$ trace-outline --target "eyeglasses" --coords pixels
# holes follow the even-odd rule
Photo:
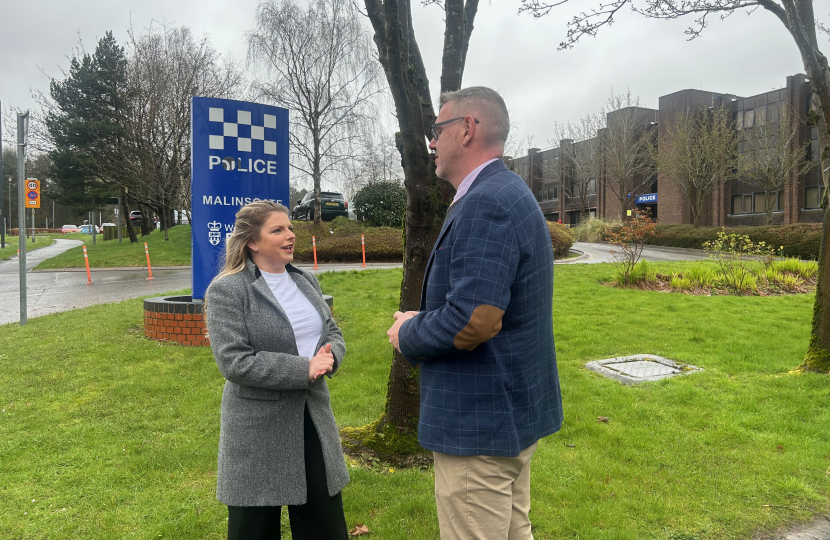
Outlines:
[[[433,124],[430,129],[434,140],[438,140],[442,131],[440,128],[451,123],[459,120],[463,120],[466,116],[464,117],[459,117],[448,120],[438,123]],[[480,123],[478,119],[473,118],[476,124]]]

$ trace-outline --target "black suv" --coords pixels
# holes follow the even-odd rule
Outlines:
[[[334,192],[321,192],[321,216],[323,220],[332,220],[340,215],[348,218],[348,203],[344,198],[342,194]],[[314,219],[314,215],[313,192],[309,192],[304,197],[294,208],[291,213],[292,220],[305,219],[310,221]]]

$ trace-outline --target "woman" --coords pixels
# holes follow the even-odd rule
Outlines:
[[[207,325],[213,354],[223,376],[227,379],[223,392],[219,449],[217,498],[229,507],[228,539],[280,539],[280,509],[287,504],[293,540],[346,540],[348,536],[340,492],[349,479],[324,376],[336,372],[346,351],[343,337],[326,304],[315,276],[292,266],[294,236],[286,207],[270,201],[255,201],[237,212],[234,231],[227,241],[225,266],[209,287],[206,295]]]

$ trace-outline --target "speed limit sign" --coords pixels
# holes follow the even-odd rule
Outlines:
[[[26,208],[41,208],[40,189],[40,182],[36,179],[26,179],[26,185],[27,191],[25,204]]]

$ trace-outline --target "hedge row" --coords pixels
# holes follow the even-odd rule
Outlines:
[[[332,221],[316,225],[310,222],[293,221],[295,235],[294,261],[306,263],[313,262],[312,236],[315,236],[318,262],[322,263],[341,262],[362,262],[362,255],[360,234],[365,236],[366,262],[403,262],[403,235],[400,229],[384,227],[373,227],[361,222],[339,217]]]
[[[50,228],[35,228],[35,235],[46,234],[61,234],[61,228],[56,229]],[[11,228],[6,231],[7,236],[18,236],[18,228]],[[31,229],[27,229],[26,234],[29,235],[31,234]]]
[[[650,240],[648,244],[672,247],[702,249],[704,242],[716,240],[718,232],[725,230],[727,234],[748,235],[753,242],[763,241],[768,245],[777,248],[783,246],[785,256],[803,259],[818,259],[822,233],[822,225],[818,223],[811,224],[802,224],[743,227],[703,227],[695,229],[692,225],[677,225],[657,224],[657,237]]]
[[[365,235],[366,262],[401,262],[403,258],[403,237],[401,229],[385,227],[374,227],[362,222],[339,217],[334,220],[317,225],[307,222],[293,221],[296,236],[294,254],[295,261],[304,263],[313,262],[312,237],[315,236],[318,262],[362,262],[360,235]],[[571,231],[563,225],[548,222],[555,257],[560,258],[567,255],[574,241]]]

